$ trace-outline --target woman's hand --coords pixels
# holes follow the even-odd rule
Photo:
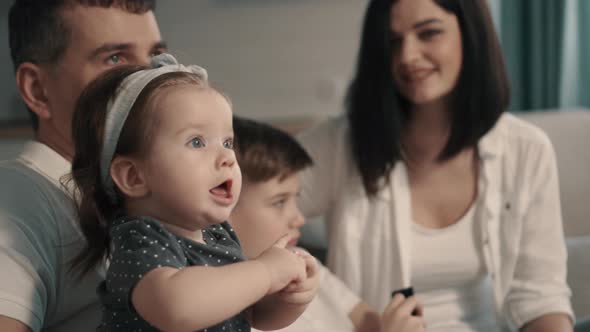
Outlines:
[[[388,305],[384,310],[382,314],[382,332],[417,332],[426,330],[423,315],[423,308],[417,301],[415,296],[413,296],[406,298],[401,294],[396,294]],[[413,312],[416,315],[412,315]]]

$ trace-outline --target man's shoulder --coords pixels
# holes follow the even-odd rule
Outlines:
[[[45,203],[58,197],[67,195],[59,186],[53,183],[43,175],[39,173],[35,170],[27,166],[21,161],[17,159],[16,160],[4,161],[0,162],[0,183],[3,183],[0,187],[0,206],[5,205],[1,202],[13,202],[18,199],[22,199],[28,204]]]
[[[9,185],[22,183],[25,184],[31,184],[36,183],[43,179],[43,176],[36,171],[26,165],[19,157],[15,159],[7,160],[0,161],[0,179],[7,182]],[[3,186],[2,188],[7,189],[7,186]]]
[[[56,231],[60,228],[57,224],[68,223],[73,211],[73,202],[65,191],[44,176],[18,160],[0,162],[0,200],[0,226],[3,232],[7,232],[15,227],[19,229],[27,229],[31,231],[41,231],[45,230]]]

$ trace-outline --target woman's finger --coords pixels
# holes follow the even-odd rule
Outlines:
[[[415,296],[411,296],[407,298],[398,306],[398,311],[401,316],[408,316],[412,315],[413,311],[416,310],[418,305],[417,300]]]
[[[403,303],[405,298],[404,295],[398,293],[394,295],[390,302],[386,307],[383,312],[383,315],[387,316],[391,314],[393,312]]]

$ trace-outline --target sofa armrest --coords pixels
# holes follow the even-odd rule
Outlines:
[[[568,273],[567,277],[568,283],[572,291],[572,306],[577,320],[590,319],[590,236],[583,236],[581,237],[575,237],[567,238],[566,242],[568,253]]]

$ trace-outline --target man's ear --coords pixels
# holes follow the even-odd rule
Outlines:
[[[147,195],[150,191],[141,168],[137,161],[129,157],[115,156],[111,164],[110,169],[111,178],[120,191],[128,197],[139,198]]]
[[[43,69],[38,65],[28,62],[20,64],[16,71],[16,79],[17,87],[22,98],[30,110],[42,119],[48,119],[51,117],[51,113],[49,109],[47,94],[44,84],[44,76]]]

